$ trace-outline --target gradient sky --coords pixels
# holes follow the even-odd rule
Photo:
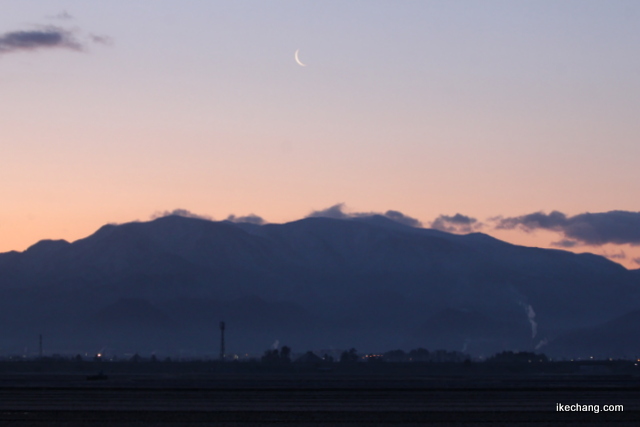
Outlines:
[[[218,219],[255,213],[270,222],[287,222],[342,202],[350,212],[382,212],[395,209],[428,225],[439,216],[460,213],[485,224],[481,231],[511,242],[546,247],[564,238],[557,230],[495,230],[488,219],[557,211],[568,215],[640,210],[640,119],[640,1],[302,1],[111,1],[1,0],[0,25],[0,251],[23,250],[42,238],[74,240],[87,236],[106,223],[147,220],[154,214],[179,208]],[[640,247],[619,243],[570,248],[607,255],[633,269],[640,263]],[[50,31],[61,33],[69,43],[22,47],[10,44],[12,35]],[[296,48],[306,68],[293,61]]]

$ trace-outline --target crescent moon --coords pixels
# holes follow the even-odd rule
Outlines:
[[[299,52],[299,49],[295,51],[294,57],[297,64],[303,67],[306,67],[306,64],[302,63],[300,60],[298,56]]]

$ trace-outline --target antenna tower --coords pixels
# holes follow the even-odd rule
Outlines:
[[[220,361],[224,361],[225,357],[225,335],[224,337],[225,331],[225,322],[221,320],[220,325],[221,336],[220,347]]]

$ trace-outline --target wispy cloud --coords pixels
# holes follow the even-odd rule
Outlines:
[[[520,229],[526,232],[531,232],[538,229],[550,230],[564,234],[564,239],[556,243],[557,246],[570,247],[580,244],[597,246],[609,243],[614,244],[623,244],[640,245],[640,212],[622,211],[618,210],[600,213],[586,213],[570,216],[558,211],[554,211],[549,214],[538,212],[516,217],[502,218],[496,218],[496,229]]]
[[[618,252],[620,253],[616,253],[610,254],[606,253],[603,255],[607,258],[615,260],[623,260],[627,258],[627,256],[625,252],[623,251]]]
[[[186,209],[178,209],[174,209],[173,211],[169,211],[157,212],[151,215],[151,219],[155,219],[168,216],[173,216],[171,215],[186,217],[191,218],[195,218],[208,220],[212,220],[212,216],[196,214]]]
[[[563,239],[561,240],[556,242],[552,242],[551,245],[556,247],[565,248],[572,248],[580,245],[578,244],[581,244],[577,241],[568,239]]]
[[[431,224],[431,228],[452,233],[471,233],[479,230],[485,225],[476,219],[459,213],[457,213],[453,216],[441,215],[434,220]]]
[[[100,35],[90,34],[89,37],[92,42],[98,44],[108,45],[112,45],[113,44],[113,40],[110,36]]]
[[[381,212],[360,212],[348,213],[344,211],[345,207],[344,203],[339,203],[328,208],[311,212],[307,217],[323,217],[337,219],[348,219],[365,217],[377,215],[383,216],[402,224],[414,227],[422,227],[422,223],[418,220],[403,213],[395,210],[389,210],[383,213]]]
[[[77,51],[82,51],[83,47],[72,32],[62,28],[53,26],[49,26],[38,30],[18,31],[8,32],[0,35],[0,53],[4,54],[13,52],[26,51],[30,51],[40,49],[69,49]]]
[[[383,215],[390,219],[402,224],[414,227],[422,227],[423,224],[417,219],[404,214],[401,212],[393,210],[387,210]]]
[[[262,225],[266,223],[266,222],[263,218],[259,216],[254,214],[250,214],[245,216],[236,216],[232,214],[225,219],[228,221],[236,223],[248,223],[258,225]]]
[[[72,15],[70,14],[65,10],[57,14],[48,16],[46,17],[50,19],[61,20],[70,20],[74,19]]]
[[[328,208],[321,210],[312,211],[307,217],[309,218],[314,217],[321,217],[337,219],[348,219],[353,217],[353,214],[348,214],[344,212],[344,203],[339,203]]]
[[[57,26],[50,25],[27,30],[22,30],[0,33],[0,54],[34,51],[39,50],[65,49],[80,52],[86,52],[88,44],[112,45],[113,41],[109,36],[92,34],[83,35],[81,31],[77,29],[71,30]],[[62,14],[52,18],[59,19],[73,19],[65,12]]]

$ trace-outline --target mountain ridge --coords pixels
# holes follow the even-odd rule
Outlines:
[[[47,314],[49,334],[62,335],[62,331],[74,331],[67,346],[80,345],[91,335],[89,317],[125,298],[147,302],[169,318],[184,317],[183,332],[171,335],[177,346],[188,337],[204,337],[210,326],[189,318],[189,310],[172,306],[171,300],[207,300],[210,311],[242,320],[236,344],[254,351],[290,335],[290,345],[327,348],[355,346],[376,351],[414,343],[429,348],[429,342],[446,344],[459,351],[467,342],[469,350],[479,354],[528,346],[531,350],[543,340],[552,341],[578,328],[593,327],[640,308],[640,275],[634,270],[629,270],[598,255],[516,246],[480,233],[456,235],[436,230],[415,228],[376,216],[347,219],[309,218],[283,224],[256,225],[168,215],[152,221],[103,226],[91,235],[71,243],[63,241],[40,241],[23,252],[0,253],[0,308],[6,312],[16,329],[0,340],[0,349],[16,347],[22,336],[33,334],[44,322],[42,313]],[[498,336],[489,328],[472,328],[471,312],[485,325],[520,324],[526,328],[504,328],[503,336]],[[266,312],[254,304],[234,304],[244,298],[257,298],[269,307]],[[451,340],[433,324],[439,313],[447,313],[438,324],[451,329]],[[154,331],[153,322],[143,325],[149,336],[162,337],[160,324]],[[279,303],[296,308],[277,322]],[[227,303],[246,313],[235,314],[222,308]],[[524,331],[531,321],[536,323],[538,332]],[[257,325],[271,324],[270,331]]]

